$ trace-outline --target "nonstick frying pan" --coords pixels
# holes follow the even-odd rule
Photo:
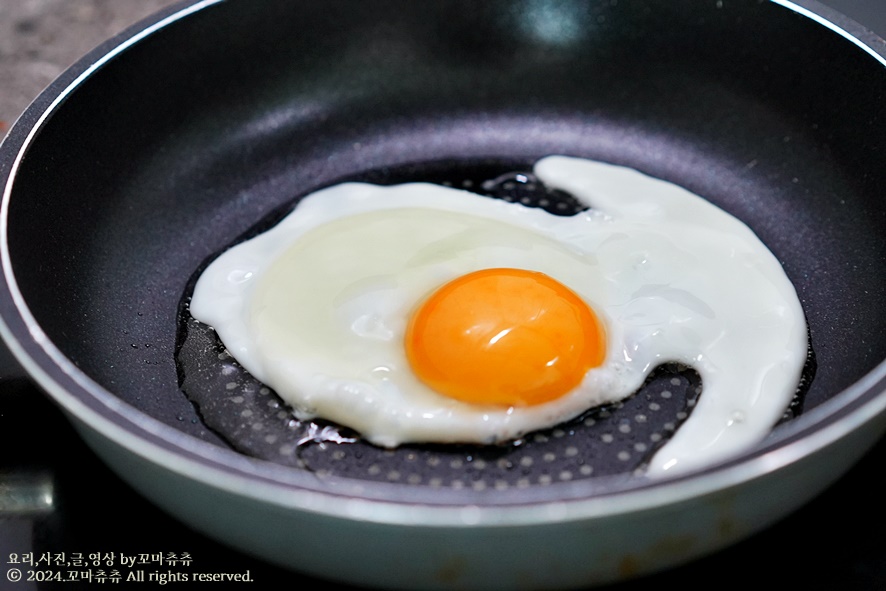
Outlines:
[[[842,473],[882,433],[884,422],[884,217],[882,202],[886,83],[883,42],[840,20],[813,2],[513,1],[416,3],[404,1],[268,2],[184,2],[97,49],[60,77],[23,115],[2,145],[2,334],[25,372],[63,408],[89,444],[134,487],[185,522],[247,552],[317,575],[375,586],[409,588],[550,588],[586,585],[635,576],[715,550],[763,527],[805,501]],[[496,197],[535,199],[505,184],[539,157],[558,152],[626,165],[690,188],[748,223],[783,263],[807,311],[813,354],[804,395],[768,439],[742,457],[690,474],[650,482],[618,462],[657,431],[642,432],[635,417],[668,390],[675,419],[690,411],[697,384],[691,371],[667,367],[633,399],[502,449],[408,447],[387,453],[363,444],[316,440],[290,450],[257,448],[225,420],[240,409],[185,395],[197,367],[212,383],[216,343],[186,324],[187,292],[196,273],[219,251],[276,220],[300,195],[343,180],[421,180],[487,187]],[[242,404],[267,405],[245,375],[234,381]]]

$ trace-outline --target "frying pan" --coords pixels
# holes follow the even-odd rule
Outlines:
[[[0,221],[3,275],[0,303],[3,339],[25,372],[58,403],[90,446],[133,487],[174,515],[211,536],[264,559],[323,577],[387,588],[573,588],[627,578],[692,559],[743,538],[808,500],[845,471],[884,431],[886,334],[883,315],[886,214],[883,208],[886,76],[884,43],[813,2],[544,0],[418,3],[399,0],[255,3],[232,1],[181,3],[109,42],[71,67],[37,99],[10,131],[0,153],[4,191]],[[663,391],[680,390],[685,415],[697,386],[691,372],[670,368],[623,406],[608,408],[509,447],[491,449],[409,446],[386,453],[359,442],[310,441],[288,463],[225,425],[232,409],[184,394],[193,363],[213,381],[213,365],[192,350],[225,356],[207,336],[187,326],[187,294],[196,273],[218,252],[273,222],[306,192],[344,180],[474,182],[525,169],[541,156],[558,152],[625,165],[682,185],[747,222],[781,261],[805,306],[813,352],[802,397],[767,439],[740,457],[691,473],[651,480],[619,466],[598,439],[637,450],[637,422],[618,428]],[[259,397],[243,374],[234,386]]]

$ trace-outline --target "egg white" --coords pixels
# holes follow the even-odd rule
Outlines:
[[[221,254],[199,278],[190,306],[193,317],[214,327],[234,358],[291,404],[301,419],[321,417],[358,430],[371,443],[391,447],[407,442],[501,442],[565,421],[597,405],[625,398],[638,389],[654,366],[673,360],[693,366],[701,374],[704,392],[689,419],[655,456],[650,471],[656,473],[684,470],[729,456],[759,441],[782,415],[797,386],[806,355],[806,324],[796,293],[777,260],[744,224],[701,198],[677,186],[622,167],[560,156],[539,160],[534,173],[549,186],[566,190],[593,208],[573,217],[558,217],[547,212],[436,185],[417,183],[386,187],[349,182],[322,190],[303,199],[292,213],[272,229]],[[419,381],[410,370],[403,346],[406,322],[418,303],[444,283],[472,271],[496,267],[511,267],[544,272],[579,294],[602,320],[608,337],[605,363],[589,371],[580,386],[557,400],[535,406],[509,408],[465,403],[440,395]]]

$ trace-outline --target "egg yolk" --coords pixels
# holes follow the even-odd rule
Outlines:
[[[407,329],[405,343],[407,357],[415,374],[437,392],[468,403],[513,406],[535,405],[559,398],[577,386],[588,370],[601,364],[605,356],[605,338],[602,326],[594,313],[580,297],[561,283],[542,273],[518,269],[496,268],[469,273],[446,284],[429,296],[411,316]]]

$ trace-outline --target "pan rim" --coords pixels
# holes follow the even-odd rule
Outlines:
[[[283,507],[351,519],[401,525],[444,526],[512,526],[598,518],[654,509],[710,494],[756,479],[812,455],[886,413],[886,361],[880,363],[865,376],[826,402],[795,420],[783,433],[726,463],[676,476],[657,479],[626,490],[616,490],[586,498],[508,505],[437,505],[351,496],[340,492],[305,487],[281,477],[289,469],[253,459],[193,438],[131,407],[80,371],[45,335],[28,308],[15,280],[7,240],[8,209],[18,168],[33,139],[67,97],[107,62],[160,28],[223,0],[203,0],[178,4],[169,11],[150,18],[95,49],[48,87],[15,123],[0,148],[15,153],[13,160],[0,159],[5,185],[0,206],[0,256],[5,282],[0,290],[0,335],[24,369],[62,408],[92,430],[139,457],[187,478],[220,490]],[[848,19],[838,25],[819,12],[838,14],[811,0],[770,0],[829,27],[862,48],[886,66],[886,51],[878,51],[847,30],[857,26],[860,37],[871,34]],[[342,496],[352,499],[343,511]],[[16,335],[29,335],[30,340],[21,339]]]
[[[68,413],[103,437],[140,458],[185,478],[218,490],[285,509],[298,510],[331,517],[398,526],[453,527],[487,527],[520,526],[591,520],[654,510],[722,492],[762,478],[816,454],[865,425],[886,418],[886,360],[854,384],[793,421],[782,433],[749,451],[723,463],[677,475],[636,481],[634,485],[588,496],[531,501],[504,505],[480,503],[478,497],[448,505],[387,498],[385,494],[404,485],[360,481],[338,477],[327,479],[325,489],[294,482],[296,474],[304,479],[304,473],[246,456],[191,437],[126,404],[98,385],[59,353],[62,362],[54,367],[64,375],[57,379],[25,350],[25,345],[14,337],[8,324],[0,318],[0,334],[35,381]],[[91,406],[65,386],[66,379],[97,403]],[[335,487],[355,483],[366,490],[364,496]],[[564,485],[554,483],[545,489],[555,491]],[[48,340],[43,348],[56,349]],[[381,490],[377,498],[367,494]]]
[[[816,0],[767,0],[773,3],[793,11],[804,17],[808,18],[841,36],[864,51],[877,60],[886,67],[886,42],[874,33],[848,17]],[[880,45],[879,49],[874,45]]]

